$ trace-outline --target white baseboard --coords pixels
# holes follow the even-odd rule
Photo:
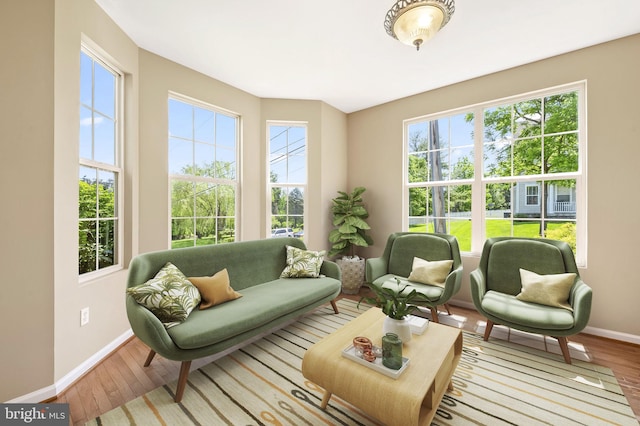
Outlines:
[[[627,333],[619,332],[606,329],[599,328],[587,326],[582,332],[583,333],[616,340],[634,344],[640,345],[640,336]],[[476,310],[475,305],[471,302],[464,301],[458,300],[453,300],[449,303],[454,306],[459,306],[467,309]]]
[[[54,397],[63,392],[64,390],[90,370],[112,352],[134,335],[130,328],[125,332],[71,371],[54,384],[8,401],[6,403],[38,403]]]

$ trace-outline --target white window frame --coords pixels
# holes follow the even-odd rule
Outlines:
[[[114,143],[115,161],[113,165],[96,161],[92,159],[83,158],[78,154],[79,167],[85,167],[112,172],[116,175],[116,192],[115,199],[116,207],[115,211],[117,227],[113,237],[117,239],[114,245],[116,252],[113,265],[90,272],[79,274],[79,282],[82,284],[100,277],[108,275],[123,269],[124,249],[124,225],[123,221],[124,213],[124,151],[123,147],[124,139],[124,122],[123,117],[124,105],[124,73],[107,54],[88,40],[82,40],[80,51],[86,54],[115,76],[115,118]]]
[[[490,101],[409,119],[403,120],[403,172],[402,176],[403,188],[403,230],[409,230],[409,188],[425,186],[421,184],[408,183],[408,148],[409,126],[418,122],[435,120],[468,112],[474,112],[474,153],[483,153],[483,113],[484,109],[522,101],[574,91],[578,93],[578,171],[572,172],[521,176],[499,177],[484,177],[483,159],[481,155],[474,155],[474,178],[470,180],[452,180],[440,182],[428,182],[428,186],[447,185],[459,185],[472,184],[472,235],[470,255],[480,256],[485,239],[485,185],[489,183],[504,183],[535,182],[547,180],[551,177],[555,180],[570,179],[576,181],[576,263],[581,267],[587,267],[587,109],[587,81],[580,81]]]
[[[203,109],[235,119],[235,157],[236,161],[235,180],[201,176],[168,173],[168,248],[172,249],[172,222],[173,218],[172,211],[172,180],[179,180],[187,182],[198,183],[220,184],[225,185],[234,186],[235,195],[234,220],[234,240],[239,242],[240,238],[239,232],[240,212],[240,194],[241,158],[240,154],[241,136],[241,116],[237,113],[205,102],[176,92],[170,91],[168,95],[167,104],[167,161],[170,162],[169,153],[170,140],[171,136],[169,132],[169,113],[168,106],[170,100],[182,102],[194,107]],[[194,221],[198,218],[194,207]],[[191,142],[195,143],[195,135]],[[195,165],[195,149],[193,153]]]
[[[538,185],[536,184],[526,184],[525,187],[525,205],[528,206],[539,206],[540,204],[540,189]],[[535,197],[536,202],[534,203],[530,203],[529,201],[529,197]],[[529,194],[529,189],[531,188],[535,189],[535,194]]]
[[[309,201],[308,186],[309,164],[309,135],[308,122],[304,121],[289,121],[267,120],[265,129],[266,153],[266,180],[267,184],[266,197],[266,211],[267,215],[265,225],[267,238],[271,236],[272,230],[271,224],[272,224],[271,194],[274,187],[293,188],[303,188],[303,228],[304,232],[303,241],[306,241],[307,237],[306,226],[308,222],[308,205]],[[270,147],[270,130],[272,126],[286,127],[287,126],[304,128],[305,140],[305,182],[286,182],[272,183],[270,177],[271,168]]]

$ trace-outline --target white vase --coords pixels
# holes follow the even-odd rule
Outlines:
[[[387,316],[384,320],[383,325],[383,335],[387,333],[393,333],[397,335],[403,343],[410,342],[412,334],[410,324],[407,318],[401,320],[393,319]]]

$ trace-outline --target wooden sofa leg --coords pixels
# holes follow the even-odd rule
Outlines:
[[[336,303],[335,299],[333,300],[330,301],[330,302],[335,314],[339,314],[339,311],[337,306]]]
[[[186,386],[190,369],[191,361],[183,361],[181,365],[179,377],[175,396],[174,401],[177,403],[181,402]]]
[[[151,363],[156,353],[155,351],[151,349],[145,361],[144,366],[144,367],[148,367]]]
[[[430,307],[431,312],[432,316],[432,321],[435,323],[439,323],[438,313],[437,306],[433,306],[435,307]]]
[[[490,335],[494,324],[491,320],[487,320],[484,336],[484,341],[488,341]]]
[[[567,339],[566,337],[556,337],[559,343],[560,348],[562,352],[564,359],[567,364],[572,364],[568,346]]]

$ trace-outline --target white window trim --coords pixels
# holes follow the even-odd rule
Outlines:
[[[167,248],[171,250],[172,244],[172,229],[171,180],[180,180],[188,182],[197,182],[229,185],[232,181],[235,186],[235,216],[234,229],[235,241],[240,241],[241,239],[239,223],[241,219],[241,175],[242,177],[241,144],[242,138],[241,131],[242,127],[240,114],[230,110],[210,104],[201,100],[169,90],[166,104],[167,108],[167,141],[166,149],[167,153],[170,135],[168,126],[169,122],[169,115],[168,106],[171,99],[185,103],[195,107],[210,110],[217,114],[220,114],[235,118],[236,122],[236,127],[235,131],[236,139],[235,147],[236,163],[236,177],[234,180],[196,176],[183,175],[167,173],[168,226],[167,233]],[[167,155],[167,172],[168,168],[169,156]]]
[[[538,185],[536,184],[525,184],[525,195],[524,193],[525,201],[525,206],[539,206],[540,204],[540,189]],[[529,203],[527,199],[531,196],[532,197],[536,196],[536,203]],[[531,195],[528,193],[529,188],[534,188],[536,189],[535,194],[531,194]]]
[[[265,128],[265,159],[266,183],[265,206],[266,210],[265,227],[266,236],[268,239],[271,235],[271,221],[272,217],[271,206],[271,193],[274,186],[291,188],[302,187],[304,191],[303,216],[303,222],[305,230],[303,240],[306,244],[307,237],[306,226],[308,222],[308,202],[309,158],[309,123],[306,121],[289,121],[267,120]],[[272,183],[270,180],[270,130],[271,126],[288,126],[303,127],[305,131],[305,148],[306,152],[305,159],[305,172],[306,176],[305,183]]]
[[[580,124],[578,130],[579,155],[577,172],[557,173],[552,174],[553,179],[572,179],[576,181],[576,224],[580,224],[576,229],[576,262],[579,267],[587,267],[587,201],[588,193],[586,185],[587,179],[587,107],[586,103],[587,93],[587,82],[583,80],[567,84],[498,99],[403,120],[403,162],[402,185],[403,189],[402,218],[403,231],[409,230],[409,188],[425,186],[423,184],[409,183],[407,179],[408,173],[408,150],[407,141],[409,125],[419,122],[435,120],[463,113],[474,112],[474,126],[474,152],[482,152],[482,136],[483,122],[476,117],[482,117],[483,109],[535,98],[573,91],[578,91],[578,119]],[[474,179],[437,182],[429,182],[429,186],[472,184],[472,232],[471,251],[463,254],[479,257],[486,238],[484,231],[485,215],[484,202],[485,198],[484,185],[488,183],[503,183],[532,182],[549,179],[550,175],[535,175],[504,177],[484,177],[483,159],[481,155],[474,155]]]
[[[94,271],[78,275],[79,284],[83,285],[89,282],[114,273],[124,269],[124,203],[125,197],[124,190],[125,170],[124,147],[125,140],[124,135],[124,123],[125,73],[121,70],[121,66],[109,55],[84,35],[82,35],[81,49],[79,49],[116,75],[116,91],[115,118],[116,124],[115,134],[116,138],[115,149],[115,165],[107,164],[85,159],[79,157],[78,168],[82,166],[101,169],[117,173],[117,218],[118,222],[117,231],[117,254],[114,265]],[[76,170],[76,179],[79,174]],[[76,251],[76,257],[78,252],[78,245]],[[75,223],[80,223],[78,218]],[[76,243],[78,238],[76,234]]]

